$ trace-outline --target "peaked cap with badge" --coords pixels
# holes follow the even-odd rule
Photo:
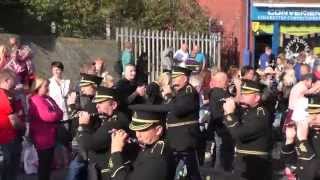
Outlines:
[[[81,78],[79,86],[82,87],[86,86],[91,85],[99,86],[101,83],[103,79],[103,78],[93,75],[87,74],[81,74]]]
[[[111,88],[102,87],[98,87],[96,93],[96,94],[93,100],[94,103],[99,103],[109,100],[118,100],[118,98],[116,90]]]
[[[136,111],[135,106],[130,106],[130,109],[132,109],[134,113],[132,117],[132,120],[129,126],[130,129],[134,131],[141,131],[146,130],[155,124],[163,124],[164,122],[165,117],[163,113],[150,111],[151,110],[137,110]],[[139,107],[144,106],[148,106],[150,105],[144,104],[140,104]]]
[[[178,66],[174,66],[172,70],[171,77],[174,78],[178,77],[182,75],[190,76],[192,71],[191,69],[190,71],[190,69]]]
[[[242,94],[246,94],[261,93],[262,92],[262,88],[263,88],[261,84],[258,82],[250,80],[243,80],[243,84],[241,86],[241,92]]]

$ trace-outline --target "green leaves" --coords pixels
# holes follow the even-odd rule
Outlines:
[[[125,0],[113,0],[114,6],[112,10],[112,14],[116,17],[117,22],[115,23],[119,26],[127,26],[140,28],[163,29],[172,29],[180,31],[207,31],[209,18],[204,11],[199,5],[196,0],[137,0],[133,1]]]
[[[90,37],[97,36],[104,37],[107,18],[110,19],[111,27],[123,26],[127,26],[139,28],[164,29],[168,29],[182,31],[190,30],[195,31],[207,31],[208,18],[195,0],[21,0],[27,9],[27,12],[31,15],[35,17],[40,21],[50,27],[51,22],[55,22],[57,26],[57,31],[60,35],[69,36]]]

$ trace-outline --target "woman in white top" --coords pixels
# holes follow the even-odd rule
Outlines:
[[[69,90],[70,84],[70,80],[63,79],[62,75],[64,68],[63,64],[61,62],[57,61],[51,63],[52,77],[48,80],[50,81],[49,88],[49,96],[54,99],[60,108],[63,112],[63,117],[62,121],[68,120],[68,116],[66,102],[66,98],[68,94],[70,89]]]

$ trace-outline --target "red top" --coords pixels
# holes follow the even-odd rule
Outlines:
[[[12,125],[9,119],[9,115],[14,112],[13,109],[12,105],[9,100],[8,96],[5,90],[1,89],[0,90],[0,103],[1,101],[0,110],[0,144],[6,144],[15,139],[17,135],[17,133],[15,129]]]

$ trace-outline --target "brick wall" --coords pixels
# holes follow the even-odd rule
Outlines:
[[[238,59],[234,59],[234,57],[230,57],[232,58],[227,60],[234,60],[238,63],[242,56],[242,51],[245,46],[245,35],[244,37],[245,31],[245,0],[198,0],[199,4],[205,9],[209,12],[209,15],[215,18],[220,22],[222,22],[223,32],[223,36],[224,50],[228,50],[232,46],[236,45],[237,49],[237,54],[235,57]],[[226,61],[223,58],[222,61]]]
[[[119,55],[117,43],[115,41],[107,40],[95,40],[74,38],[70,38],[47,36],[35,36],[25,35],[20,37],[23,43],[30,45],[34,53],[34,58],[33,58],[37,74],[47,77],[51,77],[51,71],[50,66],[51,62],[56,61],[60,61],[64,63],[65,69],[64,73],[65,77],[70,79],[74,82],[79,79],[79,71],[80,65],[86,62],[89,62],[95,58],[100,57],[105,61],[107,70],[118,79],[117,73],[114,72],[115,63],[117,62]],[[13,34],[8,34],[0,33],[0,44],[7,44],[9,36],[18,36]]]

